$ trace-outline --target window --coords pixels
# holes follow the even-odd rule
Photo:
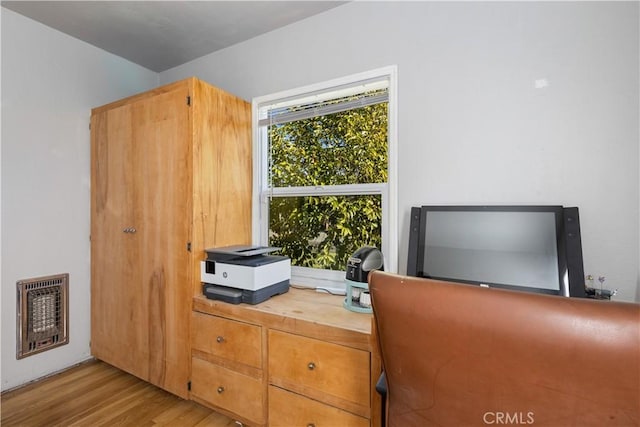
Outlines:
[[[328,289],[343,289],[347,258],[359,248],[368,245],[381,248],[385,259],[385,271],[397,271],[397,236],[395,171],[396,67],[388,67],[327,82],[254,99],[253,103],[254,131],[254,221],[253,228],[254,244],[282,247],[281,253],[292,259],[292,283]]]

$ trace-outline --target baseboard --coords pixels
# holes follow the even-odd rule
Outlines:
[[[63,373],[69,370],[85,364],[97,362],[97,360],[92,356],[88,357],[90,358],[85,359],[66,367],[41,377],[31,380],[27,382],[2,391],[0,394],[0,396],[4,396],[6,394],[35,384],[45,380],[49,378]]]

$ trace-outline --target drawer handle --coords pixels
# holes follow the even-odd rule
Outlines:
[[[220,386],[217,388],[217,392],[220,394],[222,394],[225,390],[226,389],[222,386]]]
[[[219,343],[223,343],[225,341],[224,337],[220,336],[219,335],[216,339],[217,342]]]
[[[307,427],[315,427],[315,424],[314,423],[311,423],[307,424]]]
[[[309,362],[307,366],[309,370],[314,370],[316,366],[314,362]]]

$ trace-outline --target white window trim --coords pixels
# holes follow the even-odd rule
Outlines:
[[[267,236],[261,232],[268,227],[268,218],[261,218],[261,204],[268,202],[261,195],[267,187],[267,170],[263,163],[267,158],[266,148],[261,143],[260,127],[258,123],[260,107],[266,104],[284,103],[307,94],[321,93],[342,86],[383,78],[388,78],[388,175],[386,184],[359,184],[357,194],[381,194],[383,206],[382,233],[384,264],[385,271],[398,273],[398,243],[397,160],[397,65],[385,67],[306,86],[254,98],[252,102],[253,168],[252,225],[252,242],[257,245],[267,245]],[[330,290],[334,292],[344,291],[344,272],[324,270],[292,266],[292,284]],[[299,195],[300,188],[273,188],[273,194],[288,195]],[[349,190],[350,185],[345,185],[338,189],[344,195],[353,194],[353,190]],[[325,191],[323,187],[315,187],[314,192],[321,195]],[[305,188],[304,194],[309,195],[309,188]],[[333,186],[333,195],[337,186]]]

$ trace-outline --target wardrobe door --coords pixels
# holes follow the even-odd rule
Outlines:
[[[91,351],[94,356],[143,379],[148,379],[147,347],[148,343],[148,307],[145,303],[145,292],[140,272],[141,256],[139,233],[141,219],[141,211],[139,206],[140,186],[137,174],[138,150],[132,137],[134,128],[130,105],[126,105],[93,114],[91,121],[91,161],[92,165],[91,184],[91,255],[92,261],[91,284]]]
[[[138,102],[134,105],[133,116],[134,129],[133,135],[138,151],[138,179],[142,183],[137,202],[141,206],[142,222],[137,236],[141,241],[140,266],[148,313],[148,341],[146,345],[148,353],[149,382],[184,398],[188,397],[189,363],[189,333],[191,276],[190,269],[191,199],[192,195],[190,106],[187,101],[189,94],[187,85],[183,85],[175,89]]]

